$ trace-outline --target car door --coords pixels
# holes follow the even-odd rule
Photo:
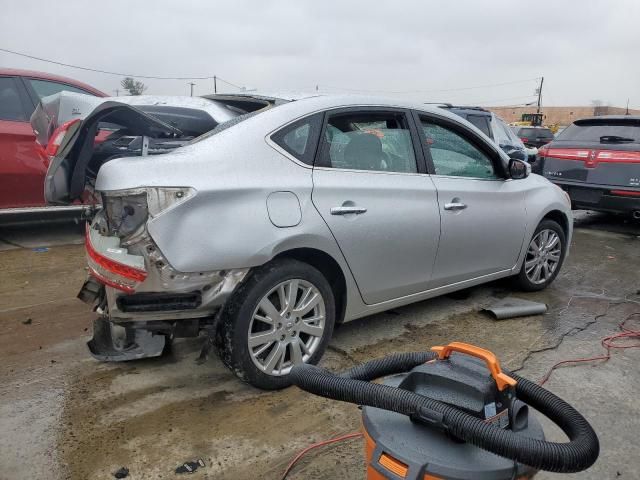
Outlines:
[[[436,190],[441,218],[441,236],[433,274],[433,286],[447,285],[511,269],[516,264],[525,234],[525,182],[506,180],[505,166],[498,151],[485,140],[469,129],[456,122],[427,114],[418,113],[417,118],[424,151]]]
[[[374,304],[428,289],[440,233],[440,222],[435,187],[426,172],[423,158],[418,143],[417,130],[411,120],[410,112],[400,109],[360,108],[349,108],[327,112],[314,167],[312,200],[316,208],[329,227],[344,255],[366,304]]]
[[[44,205],[43,188],[43,180],[46,169],[45,158],[35,142],[35,136],[29,122],[29,118],[34,108],[17,77],[0,76],[0,208],[9,208],[39,206]]]

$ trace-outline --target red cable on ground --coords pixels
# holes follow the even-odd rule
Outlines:
[[[611,358],[611,349],[640,348],[640,342],[631,344],[623,345],[616,344],[617,340],[629,338],[640,339],[640,330],[631,330],[625,326],[626,322],[635,316],[640,316],[640,313],[634,313],[630,315],[622,322],[618,326],[621,332],[607,336],[601,340],[601,344],[606,350],[606,354],[601,356],[586,358],[560,361],[552,366],[538,383],[542,386],[548,381],[555,369],[562,365],[569,364],[573,364],[596,361],[602,360],[607,361]]]
[[[305,454],[314,449],[319,447],[324,446],[346,440],[348,439],[359,438],[363,436],[363,432],[356,432],[348,434],[342,435],[331,439],[315,443],[307,447],[299,453],[294,458],[289,464],[283,474],[280,480],[285,480],[287,476],[295,465]]]

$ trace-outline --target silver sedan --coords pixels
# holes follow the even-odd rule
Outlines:
[[[67,132],[48,173],[46,191],[50,202],[71,202],[91,185],[104,204],[87,229],[87,254],[90,276],[80,296],[95,305],[102,317],[95,322],[91,353],[104,360],[122,360],[160,355],[167,339],[209,331],[222,360],[242,379],[264,389],[289,385],[288,373],[297,362],[316,363],[324,352],[336,324],[508,276],[518,288],[530,291],[546,288],[558,274],[569,248],[572,231],[571,204],[563,191],[538,175],[530,174],[529,165],[508,158],[488,137],[462,118],[437,108],[391,100],[350,96],[319,96],[293,99],[241,96],[213,96],[208,99],[236,116],[190,141],[180,142],[182,132],[174,125],[113,102],[100,108]],[[127,142],[137,135],[144,142],[161,143],[165,149],[106,156],[91,137],[101,122],[126,124]]]

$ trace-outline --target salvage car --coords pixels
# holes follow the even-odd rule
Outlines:
[[[130,105],[106,102],[68,129],[46,175],[47,201],[61,205],[76,200],[88,188],[101,197],[103,207],[86,229],[86,248],[90,276],[79,295],[100,313],[89,346],[94,356],[104,360],[124,360],[160,355],[169,340],[209,330],[222,361],[240,378],[263,389],[287,387],[293,364],[314,363],[323,355],[336,324],[505,277],[527,291],[544,289],[555,279],[567,254],[572,236],[572,219],[568,195],[541,176],[531,174],[527,163],[509,158],[496,144],[465,120],[443,109],[386,99],[351,96],[314,96],[286,99],[241,95],[209,97],[239,115],[175,149],[154,156],[143,148],[109,156],[93,140],[101,122],[121,125],[129,137],[148,139],[149,143],[181,141],[181,130]]]
[[[77,80],[41,72],[11,69],[0,69],[0,218],[4,218],[7,214],[18,214],[19,210],[33,213],[45,206],[43,191],[43,182],[47,166],[47,157],[41,148],[34,142],[35,138],[29,120],[40,99],[63,91],[78,93],[85,97],[106,97],[106,94]]]
[[[624,214],[640,220],[640,116],[600,116],[578,120],[561,132],[557,138],[540,149],[538,155],[543,165],[544,176],[568,192],[574,207],[591,210]]]

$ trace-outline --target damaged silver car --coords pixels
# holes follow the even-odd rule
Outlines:
[[[45,189],[49,203],[69,203],[92,191],[104,205],[87,227],[86,246],[90,277],[79,296],[94,304],[102,317],[96,321],[90,347],[94,356],[106,360],[123,360],[160,355],[168,340],[210,331],[222,361],[242,379],[258,387],[273,389],[288,385],[291,366],[301,362],[315,363],[322,357],[336,324],[504,277],[526,290],[540,290],[555,279],[567,254],[572,233],[572,218],[567,195],[542,177],[530,174],[529,165],[507,157],[488,137],[462,118],[437,108],[391,100],[353,96],[321,96],[283,99],[246,95],[218,96],[205,98],[230,117],[206,131],[188,130],[168,116],[156,116],[148,109],[111,100],[98,105],[79,122],[67,127],[48,172]],[[111,125],[114,137],[98,143],[99,132]]]

